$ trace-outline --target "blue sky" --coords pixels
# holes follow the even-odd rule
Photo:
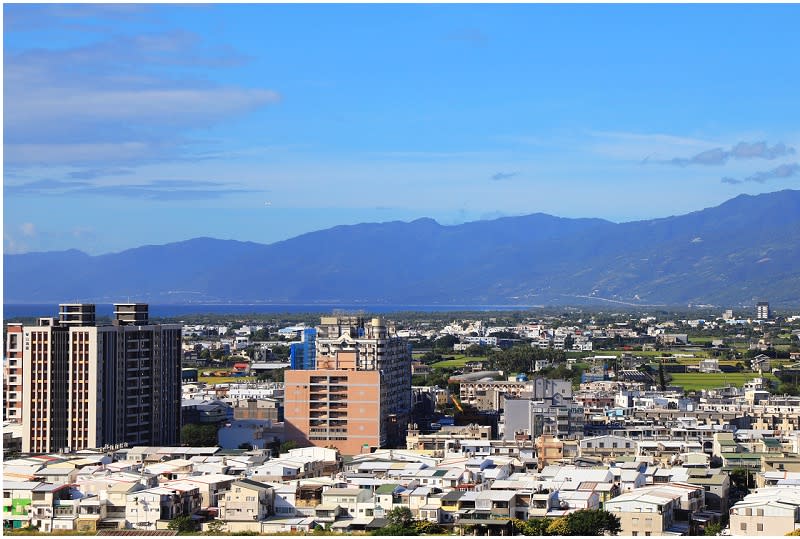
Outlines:
[[[269,243],[333,225],[432,217],[445,224],[538,212],[624,221],[680,214],[715,205],[739,194],[775,191],[800,186],[800,65],[796,35],[798,5],[574,5],[5,5],[4,14],[4,252],[9,253],[76,248],[95,254],[204,236]]]

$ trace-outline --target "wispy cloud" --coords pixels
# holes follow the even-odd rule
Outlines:
[[[796,163],[790,163],[781,165],[771,170],[757,173],[742,179],[737,179],[729,177],[722,178],[721,182],[724,183],[734,185],[746,182],[752,182],[762,184],[769,180],[776,179],[783,179],[797,176],[800,172],[800,164]]]
[[[113,168],[91,168],[71,172],[66,175],[70,178],[81,180],[89,180],[113,176],[121,176],[133,174],[133,169]]]
[[[453,41],[459,41],[478,46],[485,46],[489,39],[489,38],[485,33],[478,29],[474,28],[468,28],[452,32],[446,36],[447,39]]]
[[[520,173],[517,171],[507,173],[503,172],[499,172],[491,176],[490,180],[498,181],[510,179],[519,176]]]
[[[659,133],[645,133],[610,131],[590,131],[584,132],[590,139],[589,150],[605,157],[642,162],[642,156],[648,156],[643,162],[659,162],[671,154],[689,152],[699,152],[702,148],[716,144],[712,141],[690,137]]]
[[[691,165],[722,165],[731,159],[765,159],[770,160],[795,154],[797,150],[782,143],[778,143],[771,147],[764,141],[750,143],[746,142],[740,142],[728,150],[717,148],[701,152],[691,157],[685,158],[674,158],[670,160],[660,162],[684,167]]]
[[[107,30],[106,24],[115,23],[123,19],[129,22],[133,19],[151,18],[151,7],[143,4],[123,3],[113,4],[109,3],[101,4],[17,4],[4,6],[4,32],[29,31],[57,27],[61,29],[69,29],[83,32]]]
[[[106,185],[100,185],[82,181],[63,181],[47,179],[16,185],[6,185],[4,193],[14,195],[57,196],[69,195],[74,196],[95,196],[161,200],[190,200],[213,199],[232,195],[265,192],[267,190],[244,188],[227,183],[212,181],[195,181],[165,180],[126,184]]]
[[[187,78],[186,71],[196,67],[223,68],[242,64],[248,58],[226,47],[209,46],[197,35],[184,30],[117,37],[74,48],[10,51],[7,46],[4,61],[5,107],[4,126],[6,163],[11,166],[44,165],[76,165],[99,169],[122,168],[159,160],[177,159],[189,152],[188,132],[194,129],[210,127],[235,116],[247,113],[279,101],[280,95],[271,89],[216,85],[208,80]],[[181,68],[180,77],[174,68]]]

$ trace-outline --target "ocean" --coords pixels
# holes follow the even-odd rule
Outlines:
[[[283,313],[332,313],[336,310],[347,312],[363,312],[367,314],[381,314],[412,311],[425,312],[478,311],[522,311],[537,308],[530,305],[382,305],[360,304],[245,304],[222,303],[218,304],[150,304],[149,313],[152,318],[173,318],[182,316],[202,314],[231,315]],[[58,317],[58,304],[3,304],[3,320],[25,317]],[[113,304],[98,304],[96,306],[96,315],[111,317],[113,313]]]

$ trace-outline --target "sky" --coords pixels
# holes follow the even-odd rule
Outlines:
[[[204,236],[269,243],[336,225],[432,217],[444,225],[540,212],[566,217],[598,217],[618,222],[677,215],[717,205],[742,193],[752,194],[800,188],[800,57],[796,40],[799,5],[461,5],[5,4],[3,8],[3,234],[5,254],[78,248],[92,255]]]

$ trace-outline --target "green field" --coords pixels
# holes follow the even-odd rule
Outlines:
[[[199,376],[198,379],[199,382],[203,382],[209,384],[232,383],[238,383],[255,382],[257,378],[253,377],[245,377],[223,376],[211,376],[207,377],[203,376]]]
[[[462,355],[457,355],[450,359],[441,361],[431,364],[432,369],[457,368],[462,368],[467,363],[475,361],[485,361],[487,357],[470,357]]]
[[[670,373],[671,379],[668,385],[677,385],[683,387],[686,391],[717,388],[724,387],[730,385],[740,387],[746,382],[758,376],[758,374],[745,372],[741,373]],[[764,377],[772,381],[777,381],[777,378],[770,374],[764,374]]]
[[[591,353],[594,355],[607,356],[611,355],[620,356],[624,354],[628,354],[634,357],[659,357],[678,354],[694,354],[695,358],[679,358],[688,361],[698,361],[703,358],[708,357],[708,352],[704,349],[693,349],[689,350],[683,349],[669,349],[658,351],[651,351],[631,350],[629,351],[616,349],[614,350],[595,350]]]

